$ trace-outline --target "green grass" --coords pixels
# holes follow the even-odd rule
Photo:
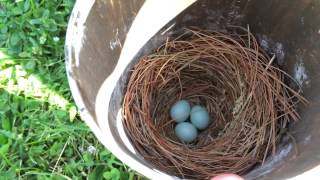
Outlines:
[[[140,177],[118,160],[98,142],[87,126],[81,121],[71,96],[66,77],[64,62],[64,42],[67,22],[75,0],[0,0],[0,123],[0,179],[111,179],[140,179]]]

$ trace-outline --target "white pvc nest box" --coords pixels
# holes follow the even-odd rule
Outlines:
[[[260,44],[268,53],[276,55],[278,64],[298,81],[303,88],[305,97],[310,101],[310,105],[298,108],[303,120],[290,127],[290,131],[296,140],[297,154],[293,144],[286,144],[280,145],[276,156],[272,157],[262,166],[258,167],[246,175],[246,179],[273,179],[296,178],[313,179],[320,176],[320,130],[319,112],[320,108],[320,3],[316,0],[303,1],[299,0],[284,1],[256,0],[213,0],[129,0],[90,0],[84,1],[77,1],[69,22],[66,41],[66,64],[69,83],[74,98],[83,118],[99,140],[105,146],[119,159],[138,172],[152,179],[171,179],[176,178],[155,169],[140,157],[134,150],[125,134],[121,120],[121,105],[129,71],[142,55],[150,53],[169,37],[180,33],[183,28],[192,26],[219,31],[224,31],[227,26],[234,25],[246,27],[250,25],[250,30],[257,38]]]

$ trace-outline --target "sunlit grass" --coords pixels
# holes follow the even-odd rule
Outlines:
[[[55,106],[65,111],[69,111],[69,120],[72,121],[75,119],[77,113],[76,108],[72,103],[54,90],[38,78],[36,74],[30,73],[27,72],[24,67],[19,64],[20,62],[25,61],[34,61],[31,59],[15,59],[6,54],[5,49],[0,49],[0,69],[1,67],[0,76],[0,88],[3,88],[7,93],[17,95],[22,95],[28,98],[32,98],[39,101],[44,102],[48,102],[49,106]]]
[[[0,56],[4,54],[5,59],[4,58],[0,59],[4,64],[1,68],[0,75],[0,82],[2,82],[1,87],[5,89],[8,93],[15,94],[23,94],[27,97],[29,97],[43,101],[47,102],[51,105],[55,105],[62,109],[62,110],[66,110],[70,106],[70,102],[65,98],[57,93],[49,87],[43,82],[33,74],[29,74],[23,67],[13,60],[8,58],[11,57],[6,55],[0,49]],[[3,67],[4,65],[9,67]]]

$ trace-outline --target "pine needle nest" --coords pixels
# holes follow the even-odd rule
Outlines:
[[[253,167],[264,162],[269,154],[274,153],[281,136],[282,129],[287,127],[288,123],[300,119],[295,106],[300,102],[307,102],[299,93],[284,83],[292,78],[282,70],[274,64],[275,57],[270,57],[259,46],[255,38],[246,28],[235,28],[232,33],[209,32],[209,31],[187,29],[184,34],[172,40],[168,40],[152,54],[144,57],[135,65],[128,83],[123,103],[123,122],[127,134],[137,152],[147,161],[160,170],[172,175],[184,178],[197,179],[206,179],[225,172],[242,175],[246,173]],[[211,123],[207,129],[200,132],[196,141],[190,144],[184,144],[179,141],[174,133],[175,122],[171,119],[169,114],[170,108],[174,103],[182,99],[188,100],[192,105],[201,105],[207,108],[210,115]]]

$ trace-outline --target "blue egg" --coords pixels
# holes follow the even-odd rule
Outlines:
[[[170,115],[173,120],[178,123],[187,120],[190,114],[190,111],[191,107],[187,100],[180,100],[173,105],[170,110]]]
[[[191,113],[197,111],[204,111],[202,110],[206,111],[207,110],[203,107],[199,105],[195,105],[197,106],[193,106],[191,110]]]
[[[191,111],[190,119],[193,125],[200,130],[202,130],[208,127],[209,123],[209,114],[207,110],[203,107],[196,105],[198,106],[194,106]]]
[[[197,133],[198,135],[197,128],[196,130],[195,126],[188,122],[183,122],[178,124],[177,124],[175,128],[175,133],[179,140],[185,143],[189,143],[193,141],[197,138]]]

